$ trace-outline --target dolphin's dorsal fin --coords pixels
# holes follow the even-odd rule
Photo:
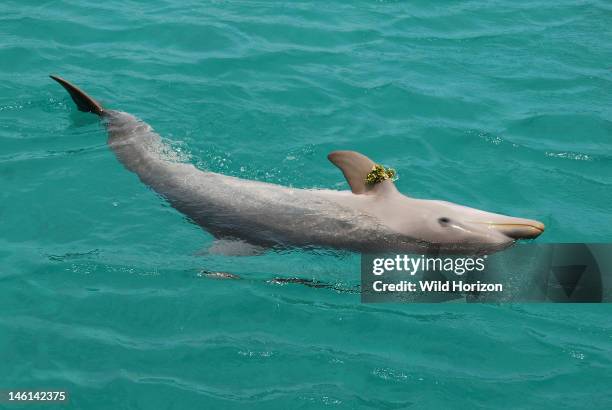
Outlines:
[[[376,164],[370,159],[364,155],[354,151],[334,151],[327,156],[329,160],[342,171],[351,189],[354,194],[373,194],[381,192],[395,191],[393,182],[389,179],[373,185],[366,184],[366,178],[373,169]]]

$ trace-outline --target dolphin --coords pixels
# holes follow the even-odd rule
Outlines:
[[[108,145],[122,164],[178,210],[218,239],[210,251],[237,255],[258,253],[257,250],[272,248],[330,248],[361,252],[400,252],[434,254],[478,254],[495,252],[511,246],[516,240],[536,238],[544,231],[544,225],[538,221],[502,215],[438,200],[430,200],[408,197],[399,192],[391,178],[372,184],[365,181],[378,164],[365,156],[354,151],[334,151],[327,158],[341,170],[351,190],[298,189],[200,170],[191,164],[176,161],[170,154],[172,150],[149,125],[129,113],[108,109],[66,80],[54,75],[49,76],[67,90],[79,110],[96,114],[104,121],[108,134]]]

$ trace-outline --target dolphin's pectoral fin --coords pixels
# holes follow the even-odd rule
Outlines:
[[[334,151],[327,156],[329,160],[342,171],[351,189],[354,194],[377,194],[383,192],[394,191],[394,186],[393,182],[390,178],[374,185],[367,185],[366,180],[370,172],[372,172],[376,164],[370,159],[364,155],[354,151]]]
[[[198,274],[199,277],[201,277],[209,279],[222,279],[237,280],[241,279],[241,277],[235,274],[234,274],[227,272],[219,271],[215,271],[201,270]]]
[[[256,256],[262,254],[266,251],[266,248],[238,239],[216,239],[212,244],[205,252],[208,254],[230,256]]]

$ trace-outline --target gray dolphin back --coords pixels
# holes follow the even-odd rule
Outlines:
[[[289,247],[319,246],[345,249],[360,250],[392,247],[403,244],[405,238],[383,227],[376,218],[344,204],[346,197],[342,192],[298,189],[257,181],[247,180],[198,169],[190,163],[181,163],[173,151],[149,125],[128,113],[107,109],[73,84],[59,77],[50,76],[68,91],[80,111],[95,113],[104,120],[108,133],[108,144],[122,164],[137,175],[141,181],[163,197],[176,209],[218,238],[238,238],[255,245]]]

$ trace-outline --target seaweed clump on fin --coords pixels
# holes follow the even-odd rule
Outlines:
[[[395,180],[397,174],[394,168],[386,168],[379,164],[375,164],[372,169],[367,175],[364,182],[368,185],[374,185],[378,183],[382,182],[388,179]]]

